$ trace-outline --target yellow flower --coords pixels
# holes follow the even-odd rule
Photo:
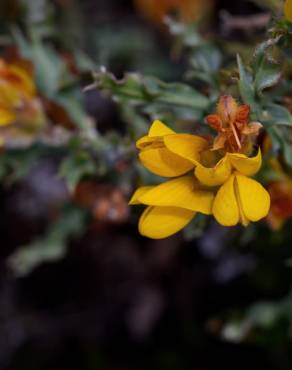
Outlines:
[[[220,188],[217,193],[212,208],[212,212],[217,222],[224,226],[233,226],[240,222],[242,225],[247,226],[250,221],[256,222],[268,215],[270,204],[270,198],[269,194],[260,183],[250,178],[239,173],[235,172]]]
[[[155,239],[165,238],[176,233],[186,226],[198,212],[208,215],[211,214],[211,210],[214,197],[213,192],[204,189],[193,176],[186,175],[168,181],[157,186],[147,186],[139,188],[134,194],[129,203],[130,205],[143,204],[148,206],[140,217],[139,224],[139,232],[143,235]]]
[[[284,14],[286,19],[290,22],[292,22],[292,0],[286,0],[284,7]]]
[[[161,122],[157,120],[153,122],[147,135],[138,140],[136,144],[138,149],[140,149],[139,157],[144,166],[153,173],[165,177],[176,177],[185,174],[194,168],[196,162],[199,160],[201,151],[207,148],[208,144],[206,140],[198,136],[187,134],[177,134]]]
[[[0,59],[0,126],[5,126],[11,124],[17,119],[17,115],[23,113],[25,109],[30,108],[30,104],[33,100],[36,94],[35,87],[30,75],[23,69],[15,65],[11,65],[6,63]],[[32,105],[36,105],[34,101]]]
[[[0,127],[3,126],[5,126],[11,123],[15,120],[15,116],[13,112],[12,112],[6,108],[4,108],[0,106]]]
[[[195,175],[201,183],[207,186],[217,186],[221,185],[228,180],[231,175],[233,171],[237,171],[242,174],[246,176],[252,176],[256,174],[259,170],[262,162],[261,151],[259,150],[256,156],[250,158],[243,154],[237,153],[228,153],[213,166],[208,167],[199,162],[196,165],[195,171]]]
[[[270,207],[270,198],[268,192],[256,181],[248,178],[257,173],[261,167],[262,161],[261,151],[259,150],[256,156],[250,158],[243,154],[239,153],[226,153],[224,157],[218,160],[218,153],[208,150],[201,153],[200,160],[195,162],[194,174],[201,184],[210,187],[216,187],[221,186],[215,195],[214,202],[212,206],[212,213],[217,221],[222,225],[227,226],[231,226],[235,225],[239,222],[246,226],[251,221],[257,221],[266,216]],[[180,154],[179,148],[176,153]],[[217,162],[212,166],[213,161]],[[212,165],[207,166],[208,163]]]
[[[218,223],[224,226],[233,226],[239,223],[246,226],[251,222],[258,221],[267,215],[270,207],[270,196],[260,183],[250,178],[258,172],[262,163],[261,150],[253,157],[249,157],[241,151],[249,152],[252,143],[251,139],[260,131],[261,123],[249,123],[249,106],[239,106],[231,96],[223,96],[219,102],[216,115],[208,116],[208,123],[220,133],[214,141],[221,146],[214,150],[214,146],[210,149],[206,140],[198,136],[185,134],[177,134],[158,120],[153,123],[147,135],[137,141],[137,146],[140,151],[139,157],[144,166],[154,173],[162,176],[175,178],[157,186],[148,186],[137,189],[129,204],[142,204],[148,206],[141,216],[139,223],[139,230],[141,234],[155,239],[165,238],[177,232],[186,226],[198,212],[207,215],[213,214]],[[193,175],[185,174],[193,170]]]
[[[198,164],[195,170],[195,175],[202,184],[209,186],[217,186],[222,185],[219,189],[215,197],[212,207],[212,212],[217,222],[224,226],[233,226],[240,222],[246,227],[250,221],[257,221],[266,216],[270,207],[270,197],[268,193],[261,184],[249,177],[257,173],[261,166],[262,159],[260,149],[255,157],[250,158],[243,154],[235,153],[227,153],[214,167],[210,168]]]

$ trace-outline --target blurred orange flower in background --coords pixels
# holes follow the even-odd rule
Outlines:
[[[271,198],[271,206],[270,211],[268,215],[267,220],[272,229],[276,230],[280,229],[284,225],[287,220],[292,218],[292,179],[284,178],[281,180],[273,182],[268,186],[268,190],[270,194]]]
[[[267,221],[271,228],[275,230],[281,229],[288,220],[292,218],[292,178],[287,175],[284,170],[278,159],[270,159],[270,164],[273,170],[277,177],[274,181],[271,181],[267,188],[271,198],[271,206],[270,211],[267,217]]]
[[[94,226],[103,226],[113,224],[120,224],[126,221],[129,216],[129,210],[126,198],[121,188],[108,184],[102,184],[87,180],[79,183],[74,194],[74,199],[76,203],[85,208],[90,209],[96,222]]]
[[[211,5],[213,1],[211,0],[134,0],[135,5],[139,12],[145,16],[148,19],[156,23],[162,23],[165,16],[173,14],[177,15],[180,21],[187,23],[197,20],[204,15],[209,10]]]

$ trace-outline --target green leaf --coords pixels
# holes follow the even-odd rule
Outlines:
[[[287,164],[291,167],[292,167],[292,136],[291,134],[292,132],[290,127],[282,126],[274,126],[276,125],[269,127],[268,130],[269,134],[272,139],[273,146],[275,150],[281,150],[284,156],[284,158]]]
[[[20,49],[23,56],[28,59],[34,64],[35,76],[36,82],[41,93],[51,100],[54,101],[62,106],[79,129],[83,130],[87,130],[88,117],[82,104],[83,97],[77,80],[71,73],[63,60],[54,49],[46,45],[35,36],[30,44],[17,29],[13,31],[14,38]],[[93,66],[85,55],[80,52],[76,52],[79,62],[85,64],[83,68]]]
[[[279,65],[275,63],[273,63],[263,58],[258,69],[257,70],[255,76],[255,88],[258,94],[261,94],[264,89],[269,88],[277,84],[279,81],[281,77],[281,69]]]
[[[253,57],[252,64],[253,68],[255,71],[259,68],[261,64],[263,59],[266,58],[272,62],[273,60],[272,55],[271,57],[269,48],[270,49],[276,45],[278,44],[282,37],[282,35],[277,36],[277,37],[266,40],[258,45],[255,50]]]
[[[34,37],[30,43],[26,40],[19,30],[13,29],[13,35],[14,39],[20,51],[24,58],[29,59],[33,63],[34,67],[36,80],[38,87],[44,95],[52,99],[59,89],[64,76],[68,76],[67,68],[64,62],[52,48],[43,44],[38,38]]]
[[[265,121],[271,124],[280,125],[292,125],[292,116],[288,109],[280,105],[271,103],[263,107],[262,116],[261,122],[265,123]]]
[[[31,147],[23,149],[9,149],[2,153],[0,157],[0,180],[11,184],[22,179],[23,178],[28,175],[33,166],[37,164],[42,156],[46,153],[46,148],[36,145],[32,145]]]
[[[84,130],[88,130],[88,117],[81,103],[82,99],[81,95],[79,91],[73,91],[73,88],[68,91],[64,91],[60,92],[56,95],[54,100],[58,103],[65,109],[69,116],[79,129]]]
[[[269,135],[272,140],[273,151],[278,152],[283,149],[283,144],[284,146],[283,140],[281,136],[280,129],[279,131],[278,127],[271,125],[266,128]]]
[[[253,111],[257,109],[255,99],[255,92],[253,83],[251,75],[247,72],[245,67],[240,56],[238,54],[237,56],[237,61],[239,73],[240,78],[238,83],[239,85],[239,90],[244,103],[248,104],[252,107]]]
[[[11,257],[9,258],[8,263],[16,276],[23,276],[28,274],[36,267],[42,263],[56,261],[64,257],[67,251],[67,243],[70,239],[78,237],[84,230],[86,223],[86,213],[85,211],[73,206],[67,206],[64,210],[60,218],[51,225],[45,236],[36,239],[30,244],[23,246],[13,253]]]
[[[112,74],[102,71],[102,72],[94,74],[95,83],[95,87],[112,95],[115,100],[139,104],[148,104],[153,102],[162,103],[171,107],[173,105],[202,110],[207,108],[209,103],[208,99],[193,88],[183,83],[167,83],[159,80],[153,77],[143,77],[142,75],[135,73],[130,73],[126,74],[124,79],[118,81]]]
[[[222,55],[220,51],[215,47],[211,45],[204,45],[204,46],[196,48],[194,50],[191,55],[190,62],[192,67],[196,70],[198,70],[204,72],[213,73],[218,71],[222,63]]]
[[[165,23],[166,23],[169,29],[170,34],[178,38],[185,47],[192,48],[196,47],[204,43],[204,41],[198,31],[198,29],[197,25],[192,23],[190,24],[185,24],[181,23],[170,17],[166,17]]]
[[[59,175],[64,178],[70,191],[73,192],[76,186],[80,181],[80,180],[86,176],[91,176],[97,173],[97,165],[86,151],[81,150],[77,150],[75,153],[71,153],[65,158],[61,164],[59,171]]]
[[[36,79],[40,90],[49,98],[53,98],[61,86],[61,82],[66,74],[66,65],[57,55],[52,49],[43,45],[39,42],[35,41],[32,45],[33,63],[34,61]]]
[[[260,96],[264,89],[271,87],[278,83],[281,76],[281,68],[279,64],[274,60],[270,49],[277,45],[280,40],[282,36],[281,35],[274,38],[271,38],[260,44],[256,49],[253,58],[252,64],[254,72],[255,80],[255,87],[256,91]]]
[[[292,166],[292,143],[288,141],[284,141],[284,147],[283,154],[284,152],[284,157],[287,163],[291,168]]]

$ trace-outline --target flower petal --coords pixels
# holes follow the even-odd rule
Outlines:
[[[139,157],[144,166],[150,171],[160,176],[167,177],[174,177],[182,175],[191,170],[194,166],[191,162],[183,158],[182,158],[171,152],[166,148],[160,148],[156,149],[150,149],[139,152]]]
[[[195,163],[200,159],[199,153],[203,150],[207,148],[208,144],[204,138],[195,135],[185,134],[175,134],[171,135],[164,136],[164,143],[167,148],[172,152],[178,155]]]
[[[235,119],[237,123],[244,124],[248,123],[250,111],[250,106],[246,104],[245,104],[238,106],[238,108],[236,113],[236,117]]]
[[[14,86],[5,82],[4,82],[0,84],[0,103],[2,107],[12,107],[12,108],[19,103],[21,92]]]
[[[132,196],[128,204],[131,205],[136,205],[141,204],[141,202],[139,198],[145,194],[150,190],[154,188],[156,186],[144,186],[139,188],[138,188]]]
[[[141,196],[139,198],[140,202],[147,205],[158,206],[167,206],[178,207],[206,214],[211,214],[211,209],[214,198],[214,194],[209,191],[202,190],[199,185],[192,176],[185,176],[172,180],[168,181],[157,186],[146,192]]]
[[[163,142],[162,140],[163,136],[173,134],[175,134],[175,132],[160,121],[159,120],[155,120],[152,124],[149,130],[148,134],[137,140],[136,145],[137,149],[143,149],[151,144],[157,140],[158,141],[160,140],[163,146]]]
[[[242,174],[243,174],[247,176],[252,176],[258,172],[261,166],[262,162],[262,158],[260,149],[259,148],[257,155],[254,157],[250,158],[244,155],[245,154],[233,153],[228,153],[227,155],[233,167]]]
[[[212,209],[213,214],[218,223],[224,226],[232,226],[238,223],[240,218],[238,204],[235,196],[234,185],[235,178],[233,174],[220,188],[215,198]]]
[[[143,149],[149,145],[153,142],[153,139],[149,138],[149,136],[147,135],[142,137],[136,141],[136,147],[139,149]]]
[[[290,22],[292,22],[292,0],[286,0],[285,4],[284,9],[285,18]]]
[[[231,166],[229,161],[227,157],[226,156],[220,160],[216,165],[215,167],[209,168],[205,167],[200,164],[195,168],[195,175],[202,184],[209,186],[217,186],[222,184],[230,177],[231,173]]]
[[[206,117],[206,121],[208,125],[214,129],[219,132],[222,130],[223,125],[222,120],[219,115],[215,114],[211,114]]]
[[[215,138],[213,144],[212,150],[214,151],[218,150],[223,149],[227,140],[226,134],[224,133],[219,133]]]
[[[34,84],[32,79],[28,72],[24,69],[19,67],[16,65],[10,65],[9,70],[11,78],[10,76],[10,82],[20,89],[23,93],[24,91],[28,97],[33,97],[36,93]]]
[[[168,135],[170,134],[174,134],[175,132],[159,120],[155,120],[152,124],[149,130],[148,135],[149,137],[162,136]]]
[[[15,120],[15,116],[13,112],[13,107],[11,111],[11,112],[5,109],[2,109],[0,106],[0,127],[3,126],[5,126],[11,123]]]
[[[238,106],[237,102],[236,101],[232,96],[226,95],[221,97],[217,106],[217,112],[224,124],[225,123],[234,122],[236,117]]]
[[[237,186],[243,212],[246,218],[251,221],[257,221],[261,219],[267,215],[270,207],[270,198],[269,194],[259,182],[242,175],[238,174],[234,177],[236,177],[236,186]]]
[[[139,222],[139,232],[143,235],[153,239],[160,239],[165,238],[172,235],[176,233],[185,227],[192,219],[195,215],[195,212],[188,210],[180,208],[174,207],[153,207],[151,206],[146,208],[146,209],[141,216]]]

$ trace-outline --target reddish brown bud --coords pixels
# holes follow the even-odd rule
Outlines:
[[[214,115],[209,115],[206,117],[206,121],[209,126],[213,128],[217,131],[221,131],[222,129],[222,122],[221,118],[217,115],[213,114]]]
[[[236,101],[232,96],[226,95],[221,97],[217,106],[217,112],[224,124],[228,123],[233,123],[235,120],[237,112],[238,106]]]
[[[259,133],[259,131],[262,126],[259,122],[254,122],[250,123],[249,120],[250,109],[249,105],[244,104],[239,106],[236,101],[232,96],[225,95],[220,98],[217,107],[217,114],[208,115],[206,119],[207,123],[218,132],[218,134],[213,143],[213,150],[225,149],[228,152],[237,152],[246,153],[248,149]]]
[[[242,105],[240,106],[239,106],[237,111],[236,118],[236,122],[244,123],[248,123],[249,116],[250,112],[250,108],[249,105]]]

